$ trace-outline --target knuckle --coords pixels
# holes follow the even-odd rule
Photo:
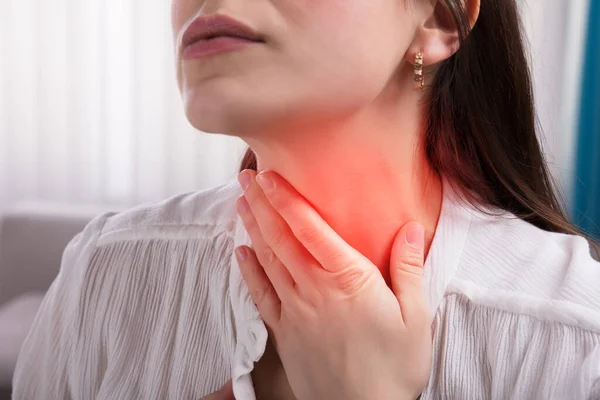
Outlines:
[[[423,261],[421,255],[411,254],[409,255],[405,255],[400,261],[398,268],[404,272],[413,275],[417,275],[419,276],[423,274]]]
[[[334,274],[334,280],[338,289],[348,294],[353,294],[359,291],[366,283],[369,279],[369,274],[362,270],[358,268],[351,267],[342,270],[339,272]]]
[[[264,289],[262,288],[255,288],[257,289],[253,289],[251,295],[252,298],[258,307],[261,303],[262,303],[264,295]]]
[[[258,307],[261,307],[265,301],[271,293],[271,287],[269,286],[263,286],[265,287],[260,287],[253,290],[252,292],[252,296],[251,296]]]
[[[264,266],[268,266],[272,265],[275,261],[276,258],[274,252],[268,247],[267,247],[261,251],[261,262]]]
[[[303,242],[310,245],[319,244],[323,240],[323,236],[320,230],[312,226],[303,226],[298,229],[297,237]]]
[[[275,229],[273,229],[268,235],[266,239],[267,243],[273,247],[278,246],[282,244],[285,236],[283,230],[279,228]]]

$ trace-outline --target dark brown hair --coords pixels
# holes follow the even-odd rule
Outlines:
[[[479,205],[496,207],[506,211],[544,230],[578,235],[592,239],[570,222],[564,209],[564,199],[560,199],[545,161],[536,133],[536,119],[531,78],[524,46],[522,26],[515,0],[482,0],[478,20],[471,31],[461,0],[443,0],[450,11],[460,34],[461,47],[454,55],[437,66],[435,76],[431,77],[425,131],[426,154],[431,165],[439,174],[445,176],[456,191],[467,201],[482,212],[487,212]],[[254,152],[249,148],[244,155],[240,170],[258,168]]]

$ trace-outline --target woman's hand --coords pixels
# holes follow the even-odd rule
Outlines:
[[[244,245],[236,250],[242,274],[262,317],[270,331],[295,396],[300,400],[339,399],[355,400],[378,399],[415,399],[425,387],[429,377],[431,361],[431,337],[429,309],[422,288],[423,228],[410,232],[421,244],[417,249],[408,245],[405,235],[419,224],[411,223],[401,229],[395,240],[390,264],[393,293],[387,286],[377,267],[338,236],[300,194],[280,176],[273,172],[262,172],[255,181],[255,171],[246,170],[238,177],[245,192],[238,200],[238,211],[251,238],[254,251]]]

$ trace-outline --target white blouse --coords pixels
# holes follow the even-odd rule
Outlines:
[[[141,205],[123,212],[101,214],[70,242],[64,253],[60,272],[48,291],[21,351],[13,381],[15,400],[118,399],[198,399],[218,389],[232,377],[236,400],[255,400],[250,373],[266,348],[267,332],[240,273],[233,251],[235,246],[251,243],[235,209],[235,199],[243,193],[235,180],[211,189],[178,195],[157,203]],[[577,236],[546,232],[507,213],[493,218],[458,202],[455,194],[444,178],[442,210],[430,252],[425,263],[425,283],[433,318],[433,369],[423,399],[600,399],[600,264],[592,259],[587,241]]]

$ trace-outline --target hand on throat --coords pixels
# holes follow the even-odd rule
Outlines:
[[[255,138],[244,138],[257,155],[258,171],[272,170],[281,175],[313,206],[330,226],[349,244],[369,259],[379,268],[385,280],[389,283],[389,266],[392,244],[397,233],[404,224],[411,221],[420,221],[425,229],[425,256],[427,257],[439,218],[443,194],[441,177],[431,168],[427,160],[418,123],[408,124],[384,119],[361,116],[350,123],[302,132],[298,131]]]

